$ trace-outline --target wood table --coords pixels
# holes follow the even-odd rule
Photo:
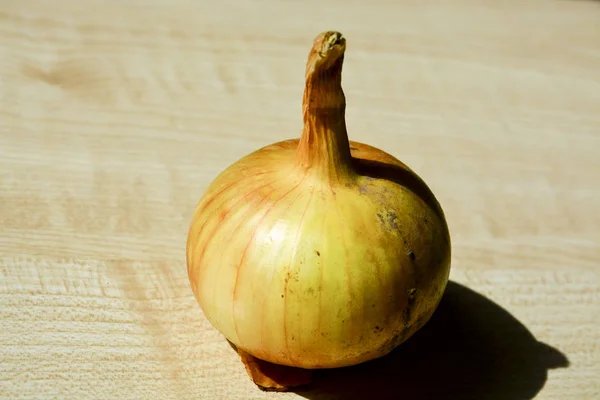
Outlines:
[[[600,2],[580,0],[426,1],[200,1],[0,0],[0,398],[5,399],[474,399],[600,399]],[[185,241],[194,206],[212,179],[229,164],[261,146],[300,135],[304,63],[314,35],[329,28],[342,31],[348,40],[343,83],[348,101],[347,120],[350,139],[380,147],[406,162],[426,180],[445,210],[453,240],[451,284],[435,316],[425,328],[388,357],[349,369],[316,372],[313,387],[288,393],[263,393],[250,381],[236,353],[204,317],[190,290],[185,264]]]

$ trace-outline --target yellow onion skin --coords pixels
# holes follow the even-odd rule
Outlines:
[[[304,104],[305,130],[301,139],[284,141],[267,146],[248,155],[227,168],[210,184],[197,206],[190,227],[187,244],[187,267],[192,290],[206,317],[214,327],[239,348],[260,359],[277,364],[309,369],[345,367],[383,356],[407,339],[428,321],[441,299],[449,277],[451,248],[448,227],[441,207],[423,180],[402,162],[383,151],[365,144],[347,141],[345,125],[331,116],[330,100],[335,97],[319,95],[326,106],[310,109],[308,88]],[[322,49],[331,47],[333,32],[325,32],[316,38],[311,56],[325,58],[330,55]],[[342,97],[331,104],[339,104],[342,119],[345,104]]]

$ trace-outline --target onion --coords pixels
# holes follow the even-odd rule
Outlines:
[[[346,42],[341,33],[328,31],[316,36],[308,58],[303,103],[304,127],[300,139],[278,142],[251,153],[228,167],[212,182],[199,202],[191,223],[187,244],[187,268],[193,292],[206,317],[214,327],[239,349],[261,360],[280,365],[310,369],[349,366],[383,356],[408,338],[427,322],[439,303],[449,277],[451,248],[448,229],[443,212],[435,197],[420,177],[403,163],[386,152],[365,144],[349,142],[345,122],[345,97],[340,83]]]

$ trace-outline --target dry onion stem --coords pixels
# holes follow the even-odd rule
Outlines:
[[[345,122],[345,97],[341,86],[342,66],[347,43],[339,32],[325,32],[316,37],[307,62],[303,106],[304,128],[300,139],[276,143],[249,154],[226,169],[213,181],[198,204],[190,228],[187,246],[188,273],[194,294],[208,320],[237,347],[253,380],[261,387],[281,390],[306,379],[280,378],[285,368],[265,367],[267,363],[304,369],[331,368],[353,365],[385,355],[408,338],[427,322],[438,305],[447,282],[450,268],[450,238],[443,211],[425,183],[403,163],[383,151],[361,143],[349,142]]]

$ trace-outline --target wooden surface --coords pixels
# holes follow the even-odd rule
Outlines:
[[[396,398],[401,399],[599,399],[600,390],[600,3],[594,1],[383,1],[152,1],[0,0],[0,399],[290,399]],[[446,211],[453,238],[453,284],[430,325],[390,357],[348,370],[323,372],[311,391],[285,394],[261,393],[249,380],[236,354],[203,317],[188,285],[185,264],[185,237],[194,206],[209,182],[232,161],[270,142],[300,136],[304,62],[314,35],[326,29],[340,29],[349,41],[344,73],[350,138],[383,148],[409,164],[428,182]]]

